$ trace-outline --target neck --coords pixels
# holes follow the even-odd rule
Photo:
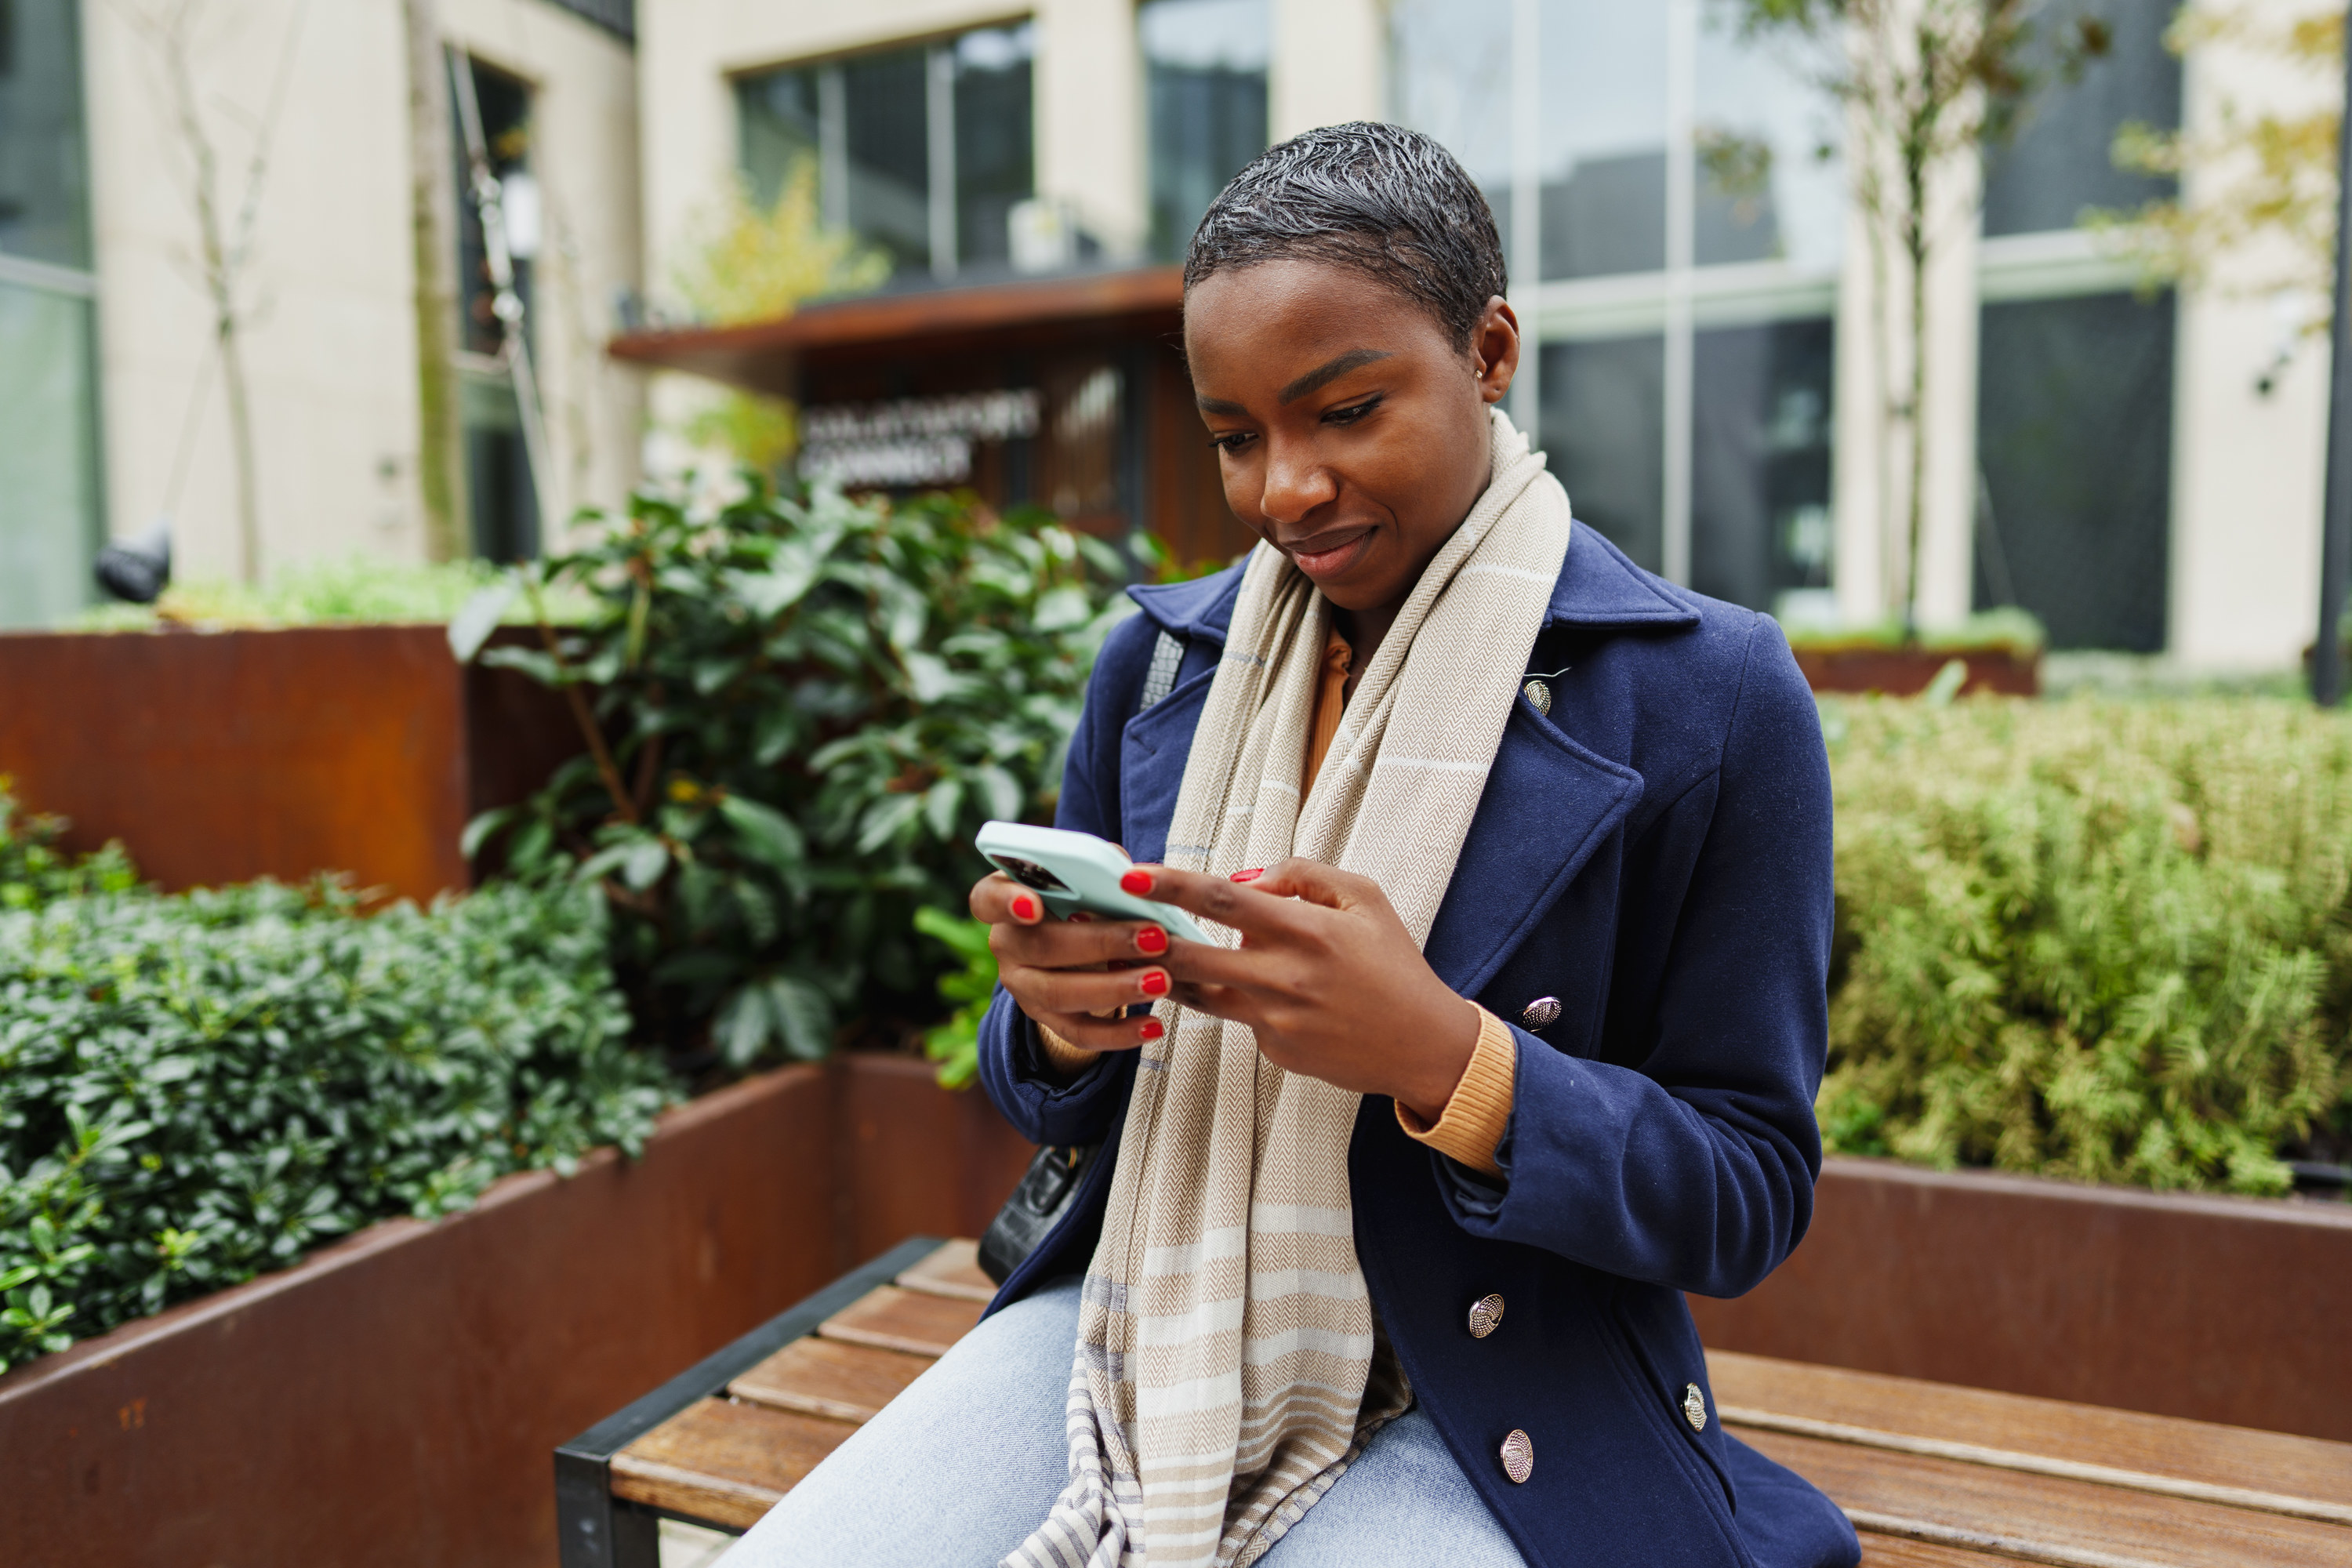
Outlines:
[[[1333,605],[1335,623],[1350,647],[1349,671],[1346,690],[1350,696],[1363,672],[1368,669],[1381,643],[1393,625],[1402,606],[1402,600],[1373,608],[1351,610]]]

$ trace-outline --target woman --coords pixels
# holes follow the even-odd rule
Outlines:
[[[1682,1290],[1731,1296],[1759,1283],[1802,1237],[1820,1155],[1811,1101],[1822,1063],[1831,892],[1828,775],[1811,700],[1773,622],[1657,580],[1570,516],[1566,497],[1498,409],[1522,353],[1492,215],[1459,164],[1424,136],[1365,123],[1320,130],[1273,149],[1238,175],[1203,218],[1186,263],[1186,353],[1232,507],[1265,541],[1243,566],[1196,583],[1133,591],[1143,610],[1106,643],[1070,757],[1057,822],[1125,844],[1139,861],[1129,885],[1234,932],[1232,946],[1173,941],[1157,925],[1047,922],[1034,895],[1000,875],[974,887],[971,908],[991,924],[1004,985],[982,1035],[982,1082],[1013,1124],[1042,1144],[1100,1145],[1067,1215],[1006,1281],[988,1321],[792,1493],[739,1549],[749,1563],[1380,1565],[1853,1564],[1856,1538],[1825,1497],[1722,1432]]]

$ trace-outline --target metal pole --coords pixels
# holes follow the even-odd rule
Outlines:
[[[2330,411],[2325,488],[2318,626],[2312,674],[2313,696],[2319,706],[2335,707],[2343,699],[2345,669],[2339,626],[2352,570],[2352,245],[2346,242],[2352,237],[2352,47],[2346,48],[2346,106],[2339,132],[2339,179],[2336,264],[2333,302]]]
[[[469,58],[450,46],[446,57],[468,161],[472,192],[483,230],[486,258],[495,291],[492,310],[501,324],[503,356],[512,380],[537,512],[539,541],[545,543],[552,508],[550,483],[552,474],[541,399],[525,330],[525,308],[516,287],[503,211],[501,184],[494,174],[483,132]]]

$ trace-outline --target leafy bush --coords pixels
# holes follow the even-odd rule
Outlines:
[[[610,979],[602,902],[575,889],[499,886],[425,911],[404,904],[361,920],[349,895],[330,883],[301,891],[266,883],[169,898],[141,892],[57,899],[45,908],[0,913],[0,1366],[297,1259],[307,1248],[391,1214],[429,1215],[467,1205],[495,1177],[522,1168],[569,1169],[581,1153],[604,1142],[637,1149],[673,1093],[657,1062],[626,1047],[627,1016]]]
[[[643,1032],[688,1058],[707,1043],[738,1067],[766,1054],[824,1055],[841,1018],[936,1017],[927,987],[940,963],[912,926],[918,908],[958,909],[983,867],[970,843],[980,821],[1047,813],[1095,652],[1126,606],[1117,554],[1031,510],[997,518],[965,498],[854,502],[824,488],[803,500],[771,492],[747,474],[748,494],[711,517],[643,493],[625,518],[593,518],[588,543],[544,564],[545,580],[596,596],[594,616],[572,630],[544,629],[543,647],[483,654],[573,693],[576,711],[593,714],[594,745],[526,805],[488,814],[468,828],[468,849],[499,837],[508,864],[527,876],[562,873],[601,885],[614,910],[614,959]]]
[[[1824,703],[1837,812],[1837,932],[1833,961],[1830,1068],[1818,1105],[1832,1148],[2167,1188],[2286,1189],[2280,1149],[2346,1119],[2352,941],[2345,907],[2352,876],[2352,724],[2298,702],[2205,698],[2171,702],[1963,702],[1942,708],[1874,699]]]
[[[1949,652],[2000,650],[2021,659],[2045,648],[2048,634],[2037,616],[2019,607],[2003,607],[1974,613],[1958,622],[1939,626],[1920,626],[1914,637],[1897,617],[1865,626],[1832,627],[1792,625],[1786,634],[1793,648],[1821,652],[1917,647],[1925,650]]]
[[[959,1089],[970,1087],[977,1079],[979,1027],[997,989],[1000,971],[989,942],[989,927],[982,921],[932,907],[915,911],[916,929],[941,942],[963,966],[942,973],[936,985],[940,999],[955,1005],[949,1018],[922,1036],[926,1057],[940,1064],[935,1076],[942,1087]]]
[[[354,555],[345,558],[288,565],[259,587],[221,579],[195,579],[171,584],[153,605],[110,605],[95,607],[76,619],[75,629],[110,631],[151,630],[166,624],[226,629],[296,626],[315,625],[446,622],[486,585],[499,580],[501,569],[482,560],[409,564]],[[567,597],[555,600],[548,606],[555,620],[577,619],[586,606]]]
[[[120,845],[111,843],[97,853],[77,857],[57,847],[68,824],[58,816],[24,813],[10,793],[11,780],[0,773],[0,910],[38,908],[59,898],[126,890],[136,885],[136,872]]]

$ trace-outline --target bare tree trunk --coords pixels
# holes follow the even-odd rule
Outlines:
[[[1927,309],[1927,253],[1925,170],[1914,171],[1906,195],[1912,205],[1906,241],[1909,266],[1911,360],[1909,367],[1908,411],[1910,445],[1906,508],[1906,588],[1903,611],[1906,643],[1917,641],[1918,603],[1927,472],[1927,436],[1925,404],[1928,344]]]
[[[198,225],[202,270],[208,300],[211,304],[230,419],[236,489],[240,579],[249,584],[259,582],[262,567],[257,468],[248,394],[239,337],[240,322],[236,294],[239,258],[233,257],[222,223],[216,152],[202,120],[190,67],[187,30],[192,7],[184,3],[172,14],[163,55],[170,78],[180,130],[195,166],[192,195]]]
[[[446,561],[468,553],[468,505],[464,483],[462,418],[457,369],[457,197],[446,79],[436,0],[402,0],[409,78],[408,103],[415,323],[416,331],[419,426],[418,479],[428,558]]]

